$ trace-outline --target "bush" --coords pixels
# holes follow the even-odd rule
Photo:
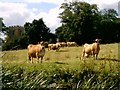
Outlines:
[[[2,47],[2,51],[9,50],[23,49],[27,47],[28,43],[27,37],[24,35],[23,36],[16,38],[6,42],[7,43],[3,43]]]

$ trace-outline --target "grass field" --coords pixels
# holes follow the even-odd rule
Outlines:
[[[16,79],[20,79],[21,81],[20,77],[14,78],[14,75],[16,75],[16,73],[21,75],[20,72],[21,72],[24,78],[24,80],[20,82],[24,82],[24,84],[20,84],[22,89],[23,88],[33,86],[34,88],[41,87],[45,87],[50,88],[48,87],[61,88],[68,88],[68,86],[73,89],[84,88],[101,88],[114,89],[118,89],[119,83],[117,85],[117,81],[111,80],[112,76],[119,77],[117,80],[119,80],[120,79],[119,73],[120,69],[119,64],[120,66],[120,61],[118,58],[118,43],[113,43],[115,44],[104,44],[100,45],[101,48],[100,52],[98,56],[98,60],[94,60],[92,57],[85,60],[80,60],[81,55],[82,51],[82,46],[76,47],[70,47],[60,48],[60,50],[58,52],[54,51],[49,51],[46,49],[45,57],[43,59],[43,63],[36,63],[36,60],[38,59],[34,59],[34,63],[31,63],[28,59],[27,54],[27,50],[20,50],[6,51],[2,52],[2,59],[1,57],[3,68],[3,77],[5,77],[3,80],[3,87],[6,88],[12,88],[8,86],[9,82],[10,82],[14,82],[14,80],[16,81]],[[29,82],[30,86],[28,85],[28,81],[27,81],[29,78],[25,76],[27,76],[31,75],[32,72],[38,73],[36,74],[35,74],[34,78],[41,76],[40,72],[43,76],[43,81],[40,82],[35,85],[39,85],[38,86],[34,86],[34,83],[31,83],[32,81]],[[86,79],[83,79],[82,83],[80,85],[79,82],[81,73],[85,72],[87,69],[87,74],[82,74],[86,76]],[[6,81],[6,80],[8,76],[9,75],[13,76],[9,78],[15,79],[13,80],[13,81],[10,80]],[[100,81],[94,85],[90,84],[95,80],[93,79]],[[64,76],[68,78],[68,80],[66,81],[64,80],[66,79],[61,77],[65,75],[67,76]],[[37,79],[30,79],[34,81],[34,82],[38,82],[38,80]],[[52,79],[56,79],[51,83],[47,81],[51,81],[51,77]],[[13,83],[11,83],[12,87],[16,88],[17,86],[15,85],[14,87]],[[97,75],[97,78],[96,78],[92,76]],[[105,82],[104,79],[104,78],[106,77],[107,78]],[[101,80],[100,77],[101,79],[104,75],[105,77]],[[62,76],[57,78],[57,76],[60,76],[61,74]],[[45,83],[40,85],[40,83],[43,83],[43,82]],[[104,82],[100,83],[102,80]],[[73,75],[75,77],[73,79]],[[78,81],[77,79],[74,79],[76,78],[78,78]],[[111,82],[108,80],[110,79],[111,81]],[[107,83],[109,82],[110,82],[108,85]],[[20,87],[18,83],[17,83],[19,87]],[[113,86],[109,86],[112,85],[113,83]],[[10,72],[12,73],[7,73]],[[111,76],[108,75],[110,74]],[[70,75],[71,77],[68,76]],[[88,76],[90,75],[91,77]],[[58,79],[61,78],[60,80]],[[106,74],[107,72],[107,76]],[[74,85],[75,83],[75,87]]]

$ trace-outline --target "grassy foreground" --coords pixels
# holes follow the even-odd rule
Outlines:
[[[6,51],[2,52],[2,59],[1,57],[2,63],[2,77],[3,89],[21,89],[23,90],[30,89],[34,90],[43,88],[45,89],[52,88],[57,89],[55,88],[75,89],[98,89],[98,90],[102,89],[107,90],[107,89],[112,90],[118,90],[120,85],[119,81],[120,79],[119,70],[120,72],[120,61],[118,58],[118,45],[116,42],[115,44],[111,44],[101,45],[101,49],[98,58],[98,60],[93,60],[95,59],[91,58],[84,60],[80,60],[81,55],[82,51],[82,47],[81,46],[77,47],[69,47],[61,48],[59,52],[53,51],[48,51],[46,48],[46,53],[42,63],[36,63],[36,59],[34,59],[34,63],[31,63],[28,59],[27,54],[27,50],[22,50]]]

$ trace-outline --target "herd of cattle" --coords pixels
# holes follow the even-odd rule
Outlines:
[[[33,58],[37,58],[39,63],[39,58],[41,58],[41,64],[43,59],[43,58],[45,54],[45,45],[49,46],[48,47],[48,50],[54,50],[58,51],[61,47],[65,47],[78,46],[76,42],[66,42],[68,43],[62,42],[58,42],[55,44],[48,44],[48,42],[45,42],[43,41],[37,44],[38,45],[29,44],[27,48],[28,48],[28,55],[29,59],[33,64]],[[94,43],[90,44],[85,43],[83,46],[83,48],[81,58],[82,59],[89,58],[87,57],[91,56],[95,57],[96,60],[100,50],[100,46],[99,45],[100,39],[96,39]]]

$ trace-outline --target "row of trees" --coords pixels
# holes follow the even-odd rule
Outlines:
[[[96,38],[100,38],[102,39],[102,43],[108,43],[115,42],[119,42],[120,40],[118,40],[120,21],[120,19],[117,18],[117,12],[113,9],[106,9],[99,11],[99,10],[96,4],[89,5],[91,4],[84,2],[71,2],[69,3],[64,3],[61,5],[61,9],[63,9],[63,11],[64,12],[60,13],[59,18],[61,18],[61,20],[62,26],[58,27],[56,30],[56,34],[58,38],[60,38],[61,42],[62,40],[67,41],[75,41],[80,44],[87,42],[90,43]]]
[[[86,43],[84,42],[91,43],[92,43],[95,38],[100,38],[102,39],[102,43],[109,43],[118,42],[120,41],[118,37],[119,37],[119,33],[120,19],[118,18],[117,17],[117,12],[113,9],[106,9],[99,11],[99,10],[96,4],[91,4],[84,2],[78,2],[74,1],[76,2],[63,3],[60,8],[63,9],[63,12],[59,14],[59,17],[61,20],[62,25],[55,30],[55,34],[51,33],[50,30],[45,24],[42,18],[38,20],[33,20],[33,22],[31,23],[26,22],[23,27],[24,33],[23,32],[20,36],[13,39],[11,39],[9,34],[11,30],[10,27],[4,28],[3,30],[6,34],[7,35],[7,39],[5,43],[3,43],[3,50],[7,50],[14,49],[14,47],[26,48],[28,44],[33,43],[31,44],[35,44],[41,41],[47,41],[50,43],[55,43],[57,38],[60,41],[74,41],[78,43],[80,45]]]
[[[55,38],[56,40],[55,34],[53,34],[51,33],[49,28],[45,25],[42,18],[38,20],[33,20],[32,23],[28,23],[28,22],[25,23],[23,28],[20,26],[6,27],[6,31],[7,39],[6,37],[4,44],[3,42],[2,50],[9,50],[16,49],[20,48],[18,49],[26,48],[28,44],[36,44],[41,41],[49,41],[51,44],[51,42],[55,43]],[[20,31],[23,33],[17,32],[15,31]]]

